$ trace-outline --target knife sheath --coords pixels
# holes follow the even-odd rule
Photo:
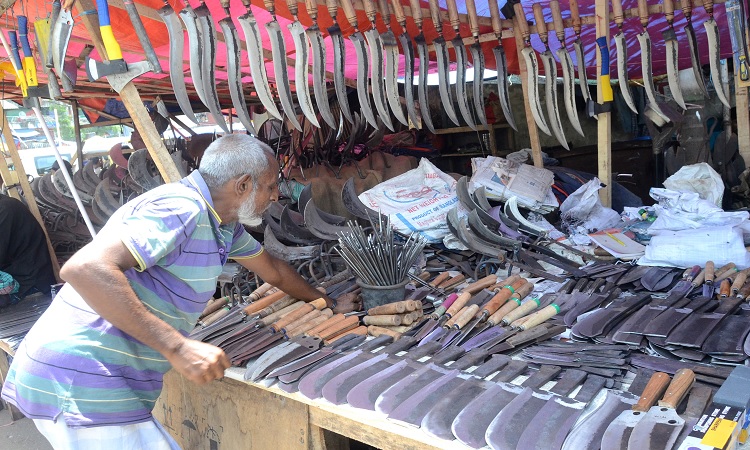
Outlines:
[[[750,321],[745,317],[737,315],[726,317],[706,340],[701,348],[702,352],[713,355],[740,355],[745,356],[743,349],[744,343],[750,331]]]
[[[689,347],[701,347],[704,342],[715,328],[721,323],[724,318],[733,313],[743,302],[735,297],[723,299],[715,310],[711,313],[695,314],[691,315],[687,318],[677,327],[669,333],[666,342],[670,344],[681,345]]]

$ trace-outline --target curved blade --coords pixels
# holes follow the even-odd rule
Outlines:
[[[307,230],[317,237],[326,240],[338,240],[338,233],[344,233],[350,231],[350,228],[346,226],[340,226],[329,224],[322,219],[317,208],[312,199],[310,199],[304,209],[304,217]]]
[[[709,57],[711,77],[716,92],[719,99],[727,108],[731,108],[730,104],[726,96],[721,79],[719,66],[720,66],[719,38],[718,27],[714,19],[711,18],[703,23],[706,30],[708,41]]]
[[[250,115],[247,109],[244,93],[242,89],[242,84],[240,66],[240,49],[237,31],[230,16],[218,21],[225,39],[227,54],[227,71],[229,88],[233,106],[240,121],[247,131],[253,134],[257,134],[251,121]]]
[[[581,40],[579,36],[573,44],[576,55],[577,61],[577,67],[579,83],[581,91],[583,98],[586,103],[591,97],[589,90],[588,82],[585,67],[585,60],[583,50],[583,45]],[[618,51],[618,55],[620,54]]]
[[[575,105],[575,83],[573,69],[574,71],[572,60],[568,52],[562,48],[557,50],[557,55],[561,63],[563,75],[563,92],[566,111],[569,119],[573,127],[581,136],[585,136],[581,127]]]
[[[358,32],[351,35],[350,39],[354,45],[358,63],[357,68],[357,93],[363,115],[367,121],[373,128],[377,129],[378,125],[373,112],[369,99],[368,77],[369,69],[369,59],[367,55],[367,49],[362,34]]]
[[[688,47],[690,51],[691,62],[693,74],[696,82],[702,91],[704,96],[709,97],[699,58],[697,42],[694,29],[691,22],[688,22],[688,25],[684,28],[688,42]]]
[[[183,67],[184,34],[180,22],[171,6],[168,5],[158,10],[158,12],[167,27],[170,45],[170,57],[169,61],[170,73],[170,77],[176,99],[181,110],[186,117],[194,123],[198,123],[193,111],[185,86]]]
[[[338,122],[334,117],[329,104],[325,78],[326,64],[326,52],[325,45],[322,34],[316,24],[305,30],[310,41],[313,57],[312,69],[313,73],[313,86],[316,103],[319,111],[324,120],[330,127],[334,129],[338,128]]]
[[[419,123],[419,117],[416,111],[413,87],[414,63],[414,47],[411,39],[405,32],[398,37],[404,52],[404,62],[405,66],[404,71],[404,89],[407,111],[409,118],[416,127]],[[425,105],[420,105],[421,109]]]
[[[286,53],[284,38],[279,23],[275,20],[265,24],[265,26],[271,40],[274,71],[278,91],[284,113],[298,132],[303,130],[297,118],[290,87],[286,64],[285,65]]]
[[[482,52],[481,47],[477,42],[470,47],[470,51],[472,55],[473,67],[473,100],[476,113],[479,120],[482,125],[488,125],[484,107],[484,88],[483,81],[485,65],[484,53]]]
[[[627,49],[624,34],[620,31],[614,38],[616,47],[617,57],[618,83],[621,93],[626,103],[633,113],[638,113],[637,109],[635,105],[629,85],[627,69]]]
[[[385,103],[385,82],[383,74],[384,61],[383,56],[383,48],[378,31],[373,28],[364,33],[368,44],[371,61],[371,73],[370,77],[372,85],[372,92],[374,104],[380,118],[389,130],[395,131],[391,120],[389,111]],[[376,130],[379,127],[375,126]]]
[[[269,114],[281,121],[283,118],[274,101],[271,93],[262,56],[260,31],[253,15],[249,13],[239,17],[237,19],[243,31],[247,48],[251,76],[259,99]]]
[[[468,97],[466,93],[466,70],[467,58],[466,51],[461,38],[458,36],[451,41],[456,55],[457,70],[456,71],[456,96],[461,114],[469,127],[476,131],[477,129],[470,110],[468,102]]]
[[[264,232],[264,239],[263,243],[264,249],[268,251],[273,256],[281,259],[285,261],[290,261],[317,258],[320,254],[321,246],[317,245],[298,247],[292,247],[282,244],[275,235],[270,226],[266,226]]]
[[[505,52],[501,44],[493,48],[493,52],[495,56],[496,63],[497,77],[498,93],[500,100],[502,110],[507,122],[514,130],[518,131],[512,111],[510,107],[510,103],[508,89],[508,83],[507,62]]]
[[[531,47],[527,47],[522,50],[522,56],[525,62],[527,70],[527,80],[529,99],[532,115],[537,125],[541,131],[550,136],[552,135],[548,127],[543,114],[539,97],[538,84],[538,77],[539,71],[534,51]]]
[[[398,63],[399,55],[398,46],[395,35],[392,31],[388,31],[379,36],[385,50],[385,56],[386,60],[385,69],[385,88],[388,105],[396,118],[399,122],[408,127],[408,122],[404,114],[399,98],[399,94],[397,85]]]
[[[419,104],[422,109],[420,111],[423,122],[427,127],[434,135],[435,129],[431,119],[429,108],[429,102],[427,96],[427,81],[428,61],[429,63],[427,45],[423,34],[420,34],[414,38],[417,45],[420,64],[419,68],[418,93]]]
[[[205,99],[204,103],[217,123],[226,133],[230,133],[222,112],[216,89],[217,84],[215,76],[216,54],[216,32],[213,20],[208,9],[204,4],[202,4],[194,10],[198,20],[199,27],[202,29],[201,37],[202,45],[202,54],[201,67],[203,71],[203,75],[202,80]]]
[[[563,131],[559,113],[556,82],[557,76],[556,63],[550,51],[548,50],[540,54],[544,67],[546,79],[545,84],[545,94],[547,111],[550,122],[550,126],[556,139],[566,150],[570,150]]]
[[[662,33],[665,42],[668,80],[669,87],[674,100],[683,110],[687,110],[682,92],[679,78],[678,55],[678,44],[674,29],[671,28]]]
[[[293,39],[295,50],[295,88],[299,104],[302,111],[309,122],[316,127],[320,128],[313,106],[309,91],[308,70],[308,57],[309,43],[304,29],[298,20],[287,25]]]
[[[202,29],[198,21],[196,14],[190,6],[186,5],[179,13],[187,31],[188,36],[190,72],[192,81],[197,94],[202,103],[206,103],[203,87],[202,57],[203,51]]]
[[[341,31],[337,23],[334,26],[327,29],[333,44],[334,62],[334,86],[339,105],[343,116],[349,123],[354,124],[354,120],[349,107],[347,92],[344,76],[345,52],[345,47]]]
[[[456,125],[460,126],[453,104],[449,81],[449,61],[445,38],[439,37],[432,42],[436,53],[438,69],[439,91],[443,107],[450,120]]]
[[[643,76],[645,90],[651,107],[660,117],[667,122],[671,121],[661,110],[658,105],[656,99],[656,93],[653,82],[653,74],[651,70],[652,66],[652,50],[650,36],[647,32],[644,31],[637,36],[640,45]]]

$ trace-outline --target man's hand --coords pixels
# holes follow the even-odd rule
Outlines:
[[[165,355],[175,370],[189,380],[197,384],[204,384],[213,380],[224,377],[224,370],[230,366],[230,362],[224,351],[217,347],[206,343],[190,339],[185,339],[175,350],[168,355]]]
[[[359,296],[356,291],[341,295],[337,299],[337,304],[335,308],[333,308],[333,313],[341,313],[343,314],[351,312],[360,311],[362,307]]]

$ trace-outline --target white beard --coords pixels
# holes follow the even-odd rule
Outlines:
[[[253,191],[244,203],[240,207],[237,213],[238,215],[238,221],[243,224],[252,227],[260,225],[262,222],[262,215],[257,212],[254,204],[255,200],[256,193],[253,189]]]

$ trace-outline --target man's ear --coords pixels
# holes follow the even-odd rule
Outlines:
[[[245,195],[248,191],[252,189],[252,177],[248,174],[244,174],[237,178],[235,185],[236,190],[239,195]]]

